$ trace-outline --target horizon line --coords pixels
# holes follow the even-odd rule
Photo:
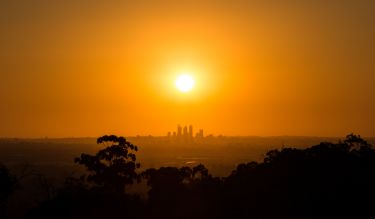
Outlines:
[[[218,134],[220,135],[207,135],[203,137],[206,138],[210,136],[215,137],[233,137],[242,138],[246,137],[259,138],[264,138],[281,137],[310,138],[345,138],[347,134],[343,136],[329,136],[307,135],[224,135]],[[34,140],[55,139],[95,139],[99,137],[101,136],[75,136],[55,137],[51,137],[47,136],[43,137],[25,137],[14,136],[10,137],[6,136],[0,136],[1,141],[2,140],[7,139],[17,139]],[[126,138],[148,137],[161,138],[165,138],[169,136],[163,135],[117,135],[119,136],[123,136]],[[365,136],[359,135],[363,138],[375,138],[375,136]],[[113,135],[111,134],[106,134],[109,135]]]

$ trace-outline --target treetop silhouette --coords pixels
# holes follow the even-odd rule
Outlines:
[[[125,186],[133,183],[138,177],[136,170],[140,168],[140,164],[136,162],[136,157],[135,152],[138,152],[138,147],[129,142],[123,137],[118,137],[114,135],[105,135],[97,139],[97,144],[103,144],[106,148],[99,150],[96,155],[82,154],[79,158],[75,158],[75,162],[86,167],[86,168],[89,173],[87,176],[83,176],[82,179],[85,180],[93,186],[102,188],[110,191],[125,192]]]

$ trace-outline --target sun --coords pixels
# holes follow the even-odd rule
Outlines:
[[[175,84],[178,90],[180,90],[182,92],[188,92],[192,90],[195,84],[195,82],[193,78],[189,75],[187,74],[183,74],[178,76],[175,82]]]

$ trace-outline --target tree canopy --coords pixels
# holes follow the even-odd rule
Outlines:
[[[114,135],[106,135],[97,139],[97,144],[102,144],[106,147],[98,151],[95,155],[83,154],[78,158],[75,159],[75,162],[86,167],[88,172],[88,176],[83,176],[84,181],[85,180],[93,186],[99,187],[109,191],[124,192],[125,186],[133,183],[138,177],[136,170],[140,168],[140,164],[136,162],[136,157],[135,152],[138,151],[138,147],[129,142],[123,137],[118,137]]]

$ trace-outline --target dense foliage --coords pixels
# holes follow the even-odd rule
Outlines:
[[[129,142],[123,137],[119,137],[112,135],[110,136],[103,136],[97,139],[97,144],[103,144],[107,147],[98,151],[96,155],[81,154],[80,158],[75,158],[75,162],[81,165],[84,165],[89,173],[87,176],[82,176],[81,180],[85,180],[93,186],[104,188],[103,189],[115,192],[124,192],[125,186],[133,183],[137,178],[136,168],[140,168],[140,164],[136,162],[136,157],[135,153],[138,149],[137,147]]]
[[[14,191],[16,187],[17,181],[15,177],[16,176],[11,175],[11,174],[7,168],[7,167],[0,163],[0,218],[4,216],[4,209],[6,202],[6,201],[8,198]]]

